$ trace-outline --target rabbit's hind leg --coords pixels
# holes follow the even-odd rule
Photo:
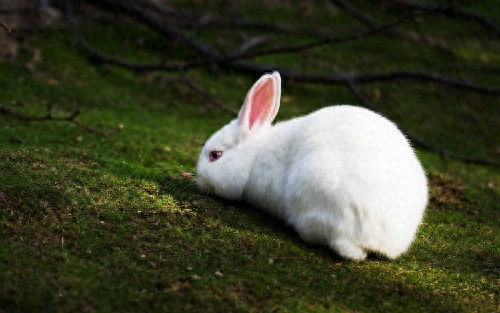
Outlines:
[[[344,238],[336,238],[331,241],[329,245],[332,250],[337,253],[342,257],[346,259],[355,260],[362,260],[366,259],[367,255],[366,251],[348,240]]]

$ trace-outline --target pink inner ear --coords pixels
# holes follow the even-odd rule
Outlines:
[[[271,112],[273,103],[274,103],[273,99],[275,95],[273,80],[272,78],[268,78],[267,80],[260,85],[256,87],[249,101],[251,101],[251,110],[249,120],[249,129],[252,129],[254,123],[258,120],[262,124],[265,120],[269,118],[269,113]]]

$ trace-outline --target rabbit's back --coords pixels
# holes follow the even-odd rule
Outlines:
[[[368,251],[372,251],[393,258],[406,251],[412,241],[423,214],[427,201],[427,184],[424,172],[407,140],[394,124],[385,118],[366,109],[350,106],[334,106],[319,110],[301,119],[301,131],[295,135],[300,145],[295,147],[290,155],[291,159],[285,186],[284,196],[287,221],[295,227],[303,239],[311,243],[328,245],[345,257],[356,259],[363,259]]]

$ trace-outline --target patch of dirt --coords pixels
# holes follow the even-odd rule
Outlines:
[[[452,179],[442,174],[429,173],[428,176],[430,191],[430,197],[429,202],[434,209],[441,210],[447,209],[451,207],[463,207],[472,203],[466,193],[466,188],[462,181]]]

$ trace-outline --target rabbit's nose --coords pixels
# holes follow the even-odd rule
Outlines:
[[[213,188],[207,179],[203,176],[199,176],[197,179],[197,185],[199,190],[204,193],[208,194],[213,193]]]

